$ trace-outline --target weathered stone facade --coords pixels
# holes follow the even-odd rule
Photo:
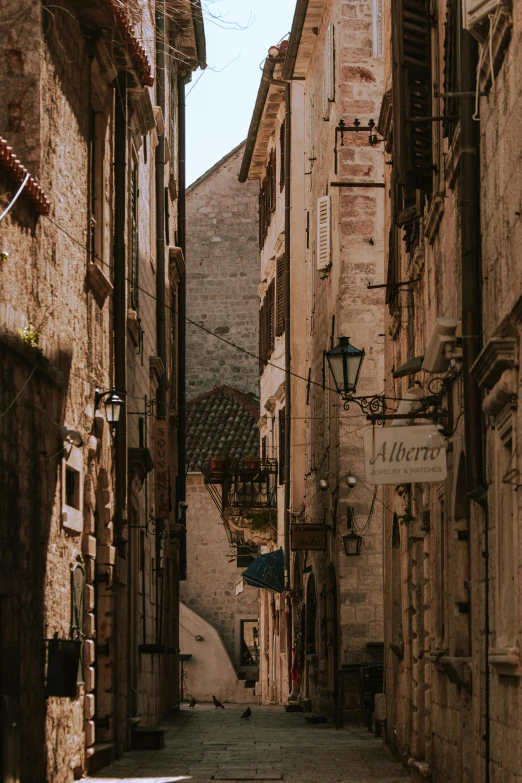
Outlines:
[[[436,89],[421,111],[446,120],[429,125],[429,174],[424,172],[426,187],[417,189],[410,221],[398,210],[393,184],[404,182],[404,165],[397,141],[402,135],[404,118],[393,96],[402,28],[390,29],[390,21],[400,19],[393,4],[385,3],[386,42],[393,38],[397,48],[386,47],[387,88],[393,90],[383,107],[380,129],[385,135],[392,165],[386,167],[386,231],[396,235],[387,257],[388,281],[414,281],[406,290],[390,295],[386,329],[386,388],[389,395],[400,399],[413,385],[421,389],[428,410],[427,398],[434,393],[447,418],[439,419],[447,444],[447,477],[444,482],[405,485],[402,500],[393,487],[386,488],[385,561],[388,706],[386,731],[388,741],[411,767],[414,781],[522,780],[520,749],[512,734],[520,715],[520,554],[517,439],[520,428],[518,378],[521,278],[516,248],[520,245],[519,197],[514,195],[513,184],[520,175],[520,164],[507,126],[520,114],[520,8],[490,5],[491,16],[471,29],[484,43],[479,46],[465,29],[453,3],[440,2],[416,8],[425,31],[422,45],[429,54],[421,77]],[[420,367],[442,316],[457,324],[449,356],[434,373]],[[407,374],[399,368],[414,357],[422,358]],[[472,98],[475,88],[483,97]]]
[[[216,338],[212,334],[218,335],[255,355],[258,347],[257,287],[258,283],[257,217],[258,209],[258,191],[255,185],[242,186],[236,179],[244,148],[244,143],[233,150],[187,189],[187,219],[191,225],[187,243],[187,256],[190,261],[187,279],[187,315],[194,323],[187,324],[187,394],[190,399],[218,385],[226,383],[242,391],[258,394],[259,383],[256,359]]]
[[[261,232],[261,309],[273,307],[271,289],[275,286],[276,310],[268,319],[268,346],[262,356],[260,433],[269,455],[286,462],[282,419],[290,406],[290,433],[289,478],[284,478],[283,464],[279,468],[277,547],[292,545],[285,536],[292,522],[326,523],[326,550],[322,552],[292,553],[290,578],[283,597],[262,590],[261,639],[263,647],[261,678],[263,701],[285,702],[289,697],[309,702],[315,710],[335,714],[337,670],[341,664],[380,661],[384,641],[382,579],[382,508],[372,488],[365,485],[362,440],[365,418],[354,404],[345,413],[323,355],[345,334],[366,353],[356,394],[376,394],[382,388],[384,354],[382,293],[368,292],[367,283],[380,283],[383,275],[383,151],[368,144],[368,133],[346,133],[342,144],[335,128],[342,118],[348,126],[359,116],[363,125],[377,117],[383,90],[383,62],[373,55],[372,5],[316,1],[296,13],[290,41],[267,59],[243,163],[242,176],[260,180],[262,196],[269,190],[275,161],[275,199],[270,200],[266,231]],[[289,253],[290,307],[290,380],[285,384],[286,354],[284,300],[279,291],[280,259],[286,259]],[[349,507],[353,507],[357,524],[364,534],[364,547],[358,559],[345,557],[342,541]],[[319,235],[319,208],[327,208],[324,241]],[[289,519],[285,512],[285,480],[290,482]],[[356,489],[349,489],[347,475],[357,477]],[[319,481],[327,481],[327,491],[321,491]],[[289,173],[281,172],[289,156]],[[342,186],[356,181],[357,190]],[[285,188],[290,188],[290,202],[285,200]],[[285,124],[291,123],[289,137],[285,133]],[[277,325],[272,337],[272,318]]]
[[[0,123],[8,139],[1,144],[0,173],[3,212],[26,176],[18,160],[36,177],[48,201],[38,201],[38,188],[31,179],[0,225],[0,353],[2,370],[0,472],[0,655],[2,670],[0,721],[0,777],[22,783],[47,780],[67,783],[130,747],[132,726],[156,724],[177,702],[177,658],[173,655],[144,655],[137,645],[160,641],[165,648],[176,651],[179,560],[175,510],[167,513],[165,539],[150,537],[150,519],[156,514],[151,477],[153,438],[147,403],[156,398],[159,379],[167,374],[172,391],[172,414],[176,409],[176,381],[170,346],[159,362],[155,272],[154,191],[156,148],[164,133],[164,118],[172,129],[178,123],[176,102],[163,112],[153,109],[154,14],[142,7],[130,21],[117,3],[58,4],[6,2],[2,7],[1,77]],[[115,389],[123,403],[119,423],[113,428],[96,393]],[[175,290],[179,281],[179,251],[165,251],[168,286]],[[176,485],[175,419],[170,419],[172,452],[169,486]],[[195,44],[181,35],[177,43],[193,58]],[[170,133],[172,168],[178,166],[175,139]],[[175,233],[176,203],[171,204],[170,234]],[[173,63],[168,76],[175,83],[180,69]],[[172,333],[170,302],[164,330]]]

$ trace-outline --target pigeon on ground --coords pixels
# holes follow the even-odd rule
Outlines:
[[[252,713],[252,712],[249,706],[247,708],[243,714],[242,713],[241,719],[243,719],[248,720],[250,717]]]
[[[193,708],[196,706],[197,702],[194,697],[192,697],[190,702],[189,705],[192,709]]]
[[[224,706],[213,694],[212,699],[213,703],[216,708],[223,708],[224,710]]]

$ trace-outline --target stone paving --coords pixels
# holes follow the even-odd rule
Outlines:
[[[282,708],[252,706],[253,715],[248,722],[240,719],[244,706],[227,704],[224,710],[200,704],[193,711],[186,707],[164,725],[169,728],[165,738],[165,748],[158,751],[132,751],[88,780],[94,783],[171,783],[185,781],[200,783],[208,781],[288,781],[295,783],[333,783],[340,780],[349,783],[401,783],[410,777],[378,738],[357,727],[336,730],[331,724],[308,725],[303,713],[285,713]]]

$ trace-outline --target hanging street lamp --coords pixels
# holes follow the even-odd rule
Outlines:
[[[349,337],[340,337],[338,345],[325,354],[336,386],[336,390],[341,396],[344,402],[344,407],[347,411],[352,403],[357,404],[363,413],[378,414],[385,415],[386,405],[384,395],[380,395],[356,397],[355,395],[363,359],[365,355],[364,349],[358,349],[350,343]]]
[[[363,537],[356,532],[354,525],[354,513],[352,507],[347,507],[347,533],[342,536],[346,556],[359,556],[361,552]]]

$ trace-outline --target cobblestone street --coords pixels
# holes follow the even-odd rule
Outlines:
[[[330,724],[309,725],[302,713],[287,714],[280,708],[253,706],[253,714],[248,722],[240,720],[244,705],[227,705],[224,710],[199,705],[193,710],[186,709],[168,721],[165,748],[159,751],[132,751],[90,779],[94,783],[115,783],[120,780],[129,783],[172,783],[185,780],[200,783],[204,781],[293,781],[297,783],[333,783],[340,780],[349,783],[399,783],[410,778],[379,740],[360,728],[337,730]]]

